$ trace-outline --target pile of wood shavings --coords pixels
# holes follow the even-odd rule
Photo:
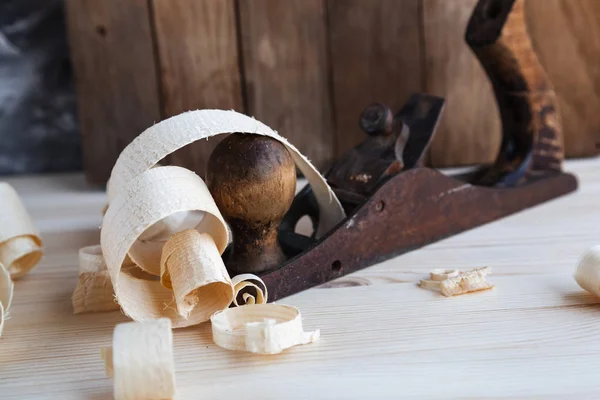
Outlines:
[[[221,134],[235,132],[268,136],[284,144],[314,190],[320,213],[317,236],[323,235],[345,217],[343,208],[323,177],[297,149],[274,131],[258,121],[233,111],[215,110],[198,110],[173,117],[150,127],[123,150],[112,171],[108,186],[109,205],[105,212],[101,232],[101,245],[82,249],[80,253],[80,281],[72,299],[75,313],[109,311],[118,307],[136,322],[121,324],[115,328],[112,347],[102,350],[108,376],[113,377],[115,400],[154,399],[171,399],[176,395],[171,329],[195,325],[211,320],[213,329],[213,342],[226,349],[246,351],[259,354],[276,354],[292,346],[310,343],[319,339],[319,331],[304,332],[300,312],[296,308],[279,304],[267,304],[268,292],[265,283],[256,275],[246,274],[230,277],[221,256],[230,239],[226,224],[204,181],[193,172],[180,167],[156,165],[164,157],[189,143]],[[144,280],[138,276],[140,272],[156,278]],[[232,304],[239,307],[228,308]]]

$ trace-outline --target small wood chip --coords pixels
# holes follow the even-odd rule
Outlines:
[[[430,272],[430,279],[424,279],[420,280],[419,286],[426,289],[441,291],[443,295],[448,297],[467,293],[471,292],[485,290],[495,287],[486,279],[486,275],[491,274],[491,268],[487,267],[480,267],[469,271],[461,271],[454,269],[435,269]]]
[[[113,311],[120,308],[114,297],[114,293],[109,272],[103,258],[100,245],[85,247],[79,250],[79,279],[72,296],[72,302],[74,314]]]
[[[470,270],[472,271],[461,272],[458,276],[441,281],[441,291],[443,295],[449,297],[466,293],[490,289],[494,287],[486,278],[487,274],[491,273],[491,269],[488,267],[483,267]]]

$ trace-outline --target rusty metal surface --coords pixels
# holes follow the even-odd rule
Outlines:
[[[386,180],[402,171],[421,166],[424,157],[433,139],[444,109],[445,102],[443,98],[422,93],[413,94],[393,118],[389,107],[378,103],[368,106],[363,112],[360,123],[366,134],[365,140],[342,156],[325,175],[328,182],[343,206],[347,214],[351,214],[357,206],[365,202],[372,193]],[[306,248],[307,239],[295,234],[294,228],[301,217],[310,216],[314,227],[318,225],[318,208],[311,188],[307,185],[296,196],[279,229],[279,238],[288,255],[294,255]]]
[[[278,269],[261,276],[268,288],[271,302],[277,300],[415,249],[453,235],[498,219],[573,191],[577,188],[577,180],[570,174],[556,173],[534,182],[512,188],[479,187],[448,177],[433,169],[417,168],[395,176],[380,187],[371,198],[311,249],[292,259]]]
[[[364,197],[368,196],[385,180],[401,171],[422,165],[424,157],[433,139],[438,124],[443,112],[445,102],[443,98],[421,93],[416,93],[411,96],[404,105],[392,119],[392,111],[386,106],[378,103],[367,107],[361,117],[361,128],[367,133],[364,141],[347,152],[340,158],[325,175],[332,189],[340,191],[340,200],[356,195]],[[343,196],[346,192],[350,196]]]

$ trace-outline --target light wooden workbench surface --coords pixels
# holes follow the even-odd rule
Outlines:
[[[578,258],[585,249],[600,242],[600,159],[569,162],[565,168],[577,174],[581,184],[578,192],[388,261],[282,301],[300,307],[306,329],[321,328],[323,338],[315,344],[297,347],[275,356],[260,356],[223,350],[212,343],[209,323],[173,332],[179,399],[317,399],[427,398],[446,399],[505,398],[600,399],[600,301],[580,289],[571,276]],[[9,179],[23,199],[44,237],[47,256],[31,274],[16,283],[13,306],[0,343],[0,399],[111,399],[113,382],[105,376],[98,349],[110,344],[114,325],[128,319],[118,312],[73,316],[70,297],[77,280],[77,248],[98,242],[104,193],[86,188],[81,175],[56,175],[47,177]],[[493,268],[494,291],[451,298],[416,287],[416,282],[434,268],[468,268],[486,265]]]

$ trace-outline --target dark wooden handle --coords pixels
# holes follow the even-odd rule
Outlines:
[[[244,134],[232,134],[217,145],[209,159],[207,173],[207,185],[225,219],[230,226],[233,238],[233,244],[225,260],[226,266],[233,274],[246,273],[259,273],[281,265],[286,259],[277,239],[277,229],[294,198],[296,183],[296,173],[294,161],[284,145],[278,141],[264,136]]]
[[[494,166],[475,183],[491,185],[513,186],[560,170],[564,156],[562,130],[557,105],[556,95],[550,82],[534,51],[525,22],[524,0],[479,0],[470,19],[466,32],[466,40],[485,70],[493,86],[501,117],[503,129],[503,138],[500,153]]]

